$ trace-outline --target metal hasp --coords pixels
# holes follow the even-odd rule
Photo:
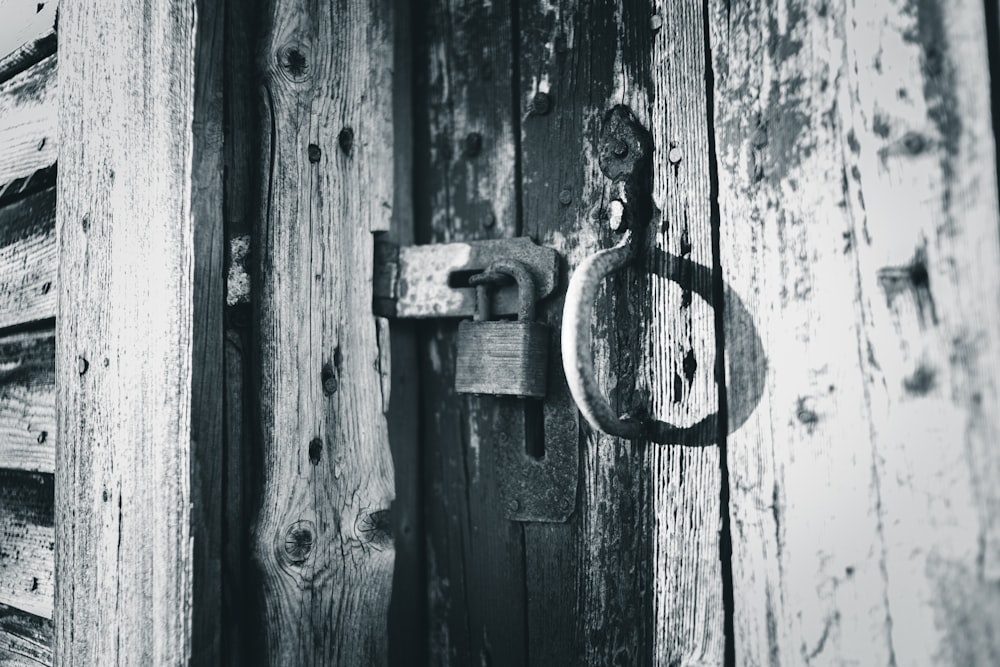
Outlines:
[[[477,309],[477,291],[490,289],[492,298],[483,299],[481,303],[492,312],[480,312],[482,319],[514,315],[524,309],[518,285],[503,283],[491,288],[476,282],[495,283],[500,277],[486,273],[493,263],[522,265],[533,283],[531,306],[553,293],[559,284],[559,255],[554,249],[538,246],[529,237],[403,247],[376,238],[375,249],[373,313],[391,319],[473,317]],[[499,492],[508,519],[523,522],[566,522],[575,509],[579,472],[579,444],[576,434],[577,418],[571,398],[565,390],[552,391],[550,381],[547,388],[525,392],[538,398],[517,399],[511,396],[471,397],[470,401],[495,401],[502,419],[492,435],[493,459],[499,471]],[[544,361],[525,361],[525,371],[541,370],[544,378],[559,372],[558,342],[546,335]],[[533,437],[544,438],[544,454],[537,457],[528,453],[526,443]],[[530,354],[541,358],[540,343],[527,341]],[[462,322],[459,327],[476,324]],[[547,322],[533,324],[547,327]]]
[[[558,281],[558,253],[553,249],[539,246],[526,236],[517,238],[440,244],[400,246],[376,238],[375,251],[373,312],[377,315],[390,318],[444,318],[473,316],[476,308],[476,289],[468,284],[469,277],[482,272],[495,261],[502,259],[514,259],[524,264],[530,272],[535,286],[537,300],[554,292]],[[514,315],[518,309],[518,288],[512,284],[498,288],[492,298],[492,312],[496,315]]]

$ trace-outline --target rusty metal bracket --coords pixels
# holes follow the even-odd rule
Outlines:
[[[515,259],[525,264],[533,275],[538,300],[552,293],[558,284],[559,264],[558,253],[553,249],[536,245],[529,237],[439,244],[400,246],[376,238],[375,251],[373,312],[377,315],[390,318],[432,318],[471,317],[475,314],[476,290],[467,283],[469,277],[484,270],[497,259]],[[498,287],[493,298],[493,312],[497,315],[514,315],[518,309],[517,285]]]

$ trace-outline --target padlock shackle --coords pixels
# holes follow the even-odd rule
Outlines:
[[[516,281],[518,293],[518,320],[523,321],[535,321],[535,283],[533,275],[527,265],[519,260],[505,258],[493,261],[484,272],[473,276],[469,280],[470,285],[477,286],[477,302],[475,319],[480,322],[482,312],[482,319],[488,318],[490,309],[483,299],[486,290],[482,289],[484,285],[497,282],[500,275],[510,276]]]

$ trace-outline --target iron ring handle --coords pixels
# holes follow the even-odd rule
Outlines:
[[[613,436],[630,439],[643,437],[646,430],[645,424],[639,420],[618,416],[602,394],[594,373],[590,324],[594,301],[599,287],[604,278],[628,265],[636,254],[631,232],[627,232],[624,238],[613,248],[599,251],[583,260],[579,265],[569,281],[564,303],[561,332],[561,347],[564,370],[570,391],[578,408],[592,428]]]

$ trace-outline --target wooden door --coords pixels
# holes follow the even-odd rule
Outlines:
[[[626,104],[654,142],[651,214],[641,262],[608,280],[596,302],[592,327],[598,380],[616,407],[683,427],[670,445],[606,437],[573,418],[558,363],[549,370],[553,386],[541,415],[512,400],[461,397],[453,391],[455,324],[441,321],[420,328],[422,492],[424,510],[427,662],[434,665],[992,664],[997,661],[1000,596],[996,591],[996,508],[1000,288],[995,140],[991,122],[989,68],[997,19],[994,7],[975,2],[697,1],[620,3],[430,0],[414,11],[414,207],[418,243],[527,236],[561,251],[565,280],[584,257],[619,240],[609,226],[614,189],[598,162],[605,113]],[[501,500],[500,447],[529,448],[557,438],[579,439],[579,489],[573,514],[566,523],[511,522]],[[542,318],[558,328],[561,299],[541,303]]]

